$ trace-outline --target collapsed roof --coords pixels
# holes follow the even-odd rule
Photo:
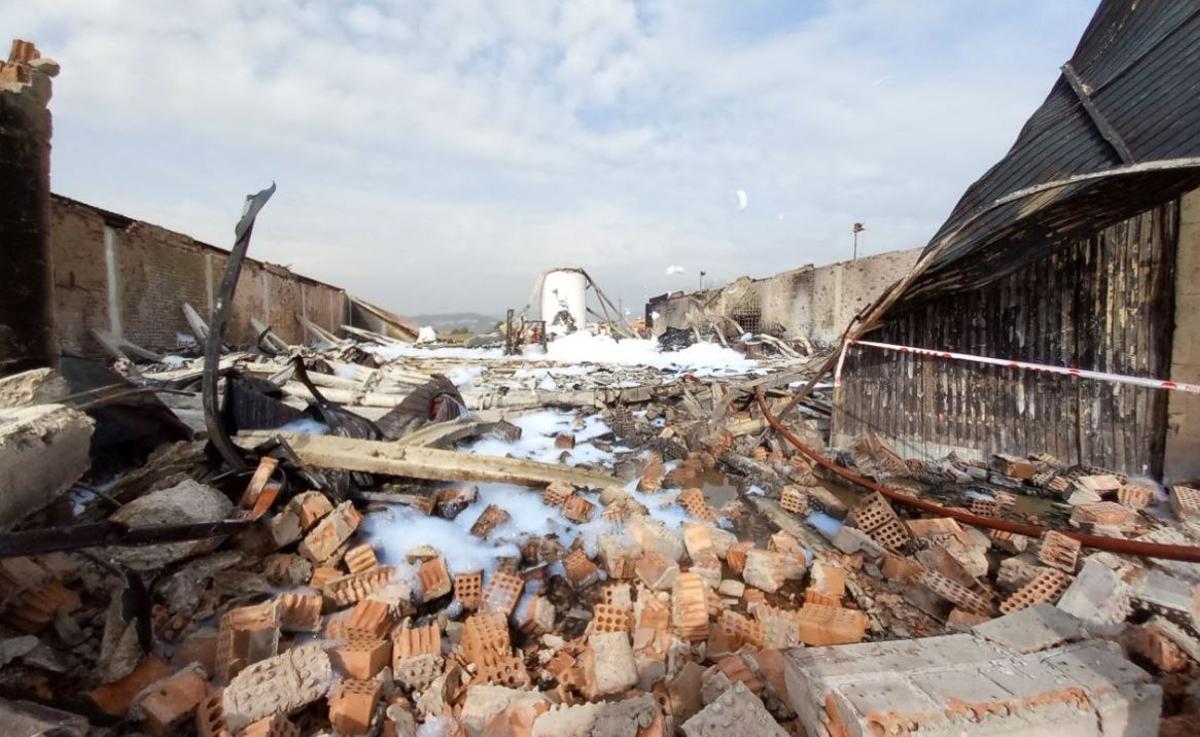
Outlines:
[[[1134,0],[1103,0],[1071,57],[1043,104],[1029,118],[1007,155],[970,186],[921,255],[926,267],[896,304],[908,306],[951,291],[973,289],[1011,273],[1061,243],[1112,224],[1200,185],[1200,0],[1147,4]]]

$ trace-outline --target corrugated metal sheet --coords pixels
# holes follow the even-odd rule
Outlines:
[[[1056,249],[1030,248],[1041,256],[1021,270],[978,289],[950,292],[893,316],[870,339],[888,343],[1064,366],[1078,366],[1127,375],[1162,377],[1168,373],[1174,312],[1174,271],[1178,226],[1178,203],[1172,201]],[[1133,474],[1160,475],[1166,422],[1166,391],[883,351],[857,345],[848,350],[833,419],[835,445],[846,448],[852,439],[873,431],[891,440],[907,457],[939,458],[952,449],[983,457],[999,452],[1022,456],[1046,451],[1071,464],[1081,463]]]
[[[961,227],[952,242],[894,306],[893,312],[950,291],[974,288],[1008,275],[1060,245],[1121,220],[1200,185],[1200,171],[1194,169],[1153,172],[1075,184],[1019,199],[986,212],[999,198],[1029,187],[1082,174],[1102,172],[1130,163],[1122,159],[1123,149],[1138,163],[1200,156],[1200,0],[1103,0],[1069,62],[1092,109],[1091,115],[1065,74],[1060,76],[1043,104],[1026,123],[1008,154],[968,189],[926,249],[927,253]]]

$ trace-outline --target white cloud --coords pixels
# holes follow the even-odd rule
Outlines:
[[[8,31],[32,40],[64,66],[55,86],[55,189],[225,245],[243,195],[277,178],[280,189],[257,227],[253,255],[288,264],[401,311],[489,310],[523,302],[533,276],[550,265],[584,265],[611,295],[632,304],[669,288],[660,264],[684,262],[708,272],[708,282],[844,258],[850,222],[869,221],[877,250],[922,245],[964,188],[1006,150],[1028,113],[1040,102],[1093,10],[1092,0],[896,3],[889,0],[846,0],[815,10],[806,5],[679,0],[356,2],[272,0],[198,0],[184,7],[145,0],[59,0],[51,4],[0,0]],[[755,208],[729,208],[730,181],[755,194]]]
[[[677,275],[686,273],[686,268],[682,266],[678,265],[671,265],[666,268],[665,273],[666,277],[667,276]]]

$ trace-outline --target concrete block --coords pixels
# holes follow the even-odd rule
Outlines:
[[[974,626],[972,631],[1006,649],[1016,653],[1030,653],[1056,646],[1065,642],[1081,640],[1085,635],[1082,622],[1073,615],[1050,604],[1041,603]]]
[[[1088,559],[1073,583],[1067,588],[1057,603],[1057,607],[1081,619],[1093,633],[1112,635],[1119,633],[1131,611],[1130,588],[1117,573],[1100,562]]]
[[[869,535],[861,530],[847,525],[842,525],[832,540],[832,544],[840,551],[847,554],[861,553],[868,558],[876,559],[885,555],[888,551]]]
[[[747,551],[745,564],[742,573],[743,581],[748,585],[753,586],[769,593],[777,591],[789,580],[802,578],[805,573],[804,565],[798,558],[780,553],[758,549]]]
[[[0,488],[5,492],[0,497],[0,529],[8,529],[29,515],[51,504],[74,484],[89,466],[89,447],[94,424],[88,416],[76,410],[60,405],[47,404],[11,409],[0,409]]]
[[[585,673],[588,685],[588,691],[595,696],[608,696],[622,693],[638,682],[637,669],[628,635],[622,632],[600,632],[589,635],[588,640],[589,651],[585,653]]]

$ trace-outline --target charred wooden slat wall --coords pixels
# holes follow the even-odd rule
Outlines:
[[[1170,364],[1175,253],[1178,227],[1178,200],[1174,200],[1086,237],[1054,248],[1041,246],[1048,254],[1021,270],[978,289],[951,294],[911,307],[866,336],[866,340],[1155,378],[1166,378]],[[872,431],[891,439],[907,457],[937,458],[953,448],[986,458],[996,451],[1018,455],[1047,452],[1070,464],[1082,463],[1132,474],[1160,476],[1165,438],[1166,391],[918,356],[856,345],[847,351],[833,427],[836,445]]]

